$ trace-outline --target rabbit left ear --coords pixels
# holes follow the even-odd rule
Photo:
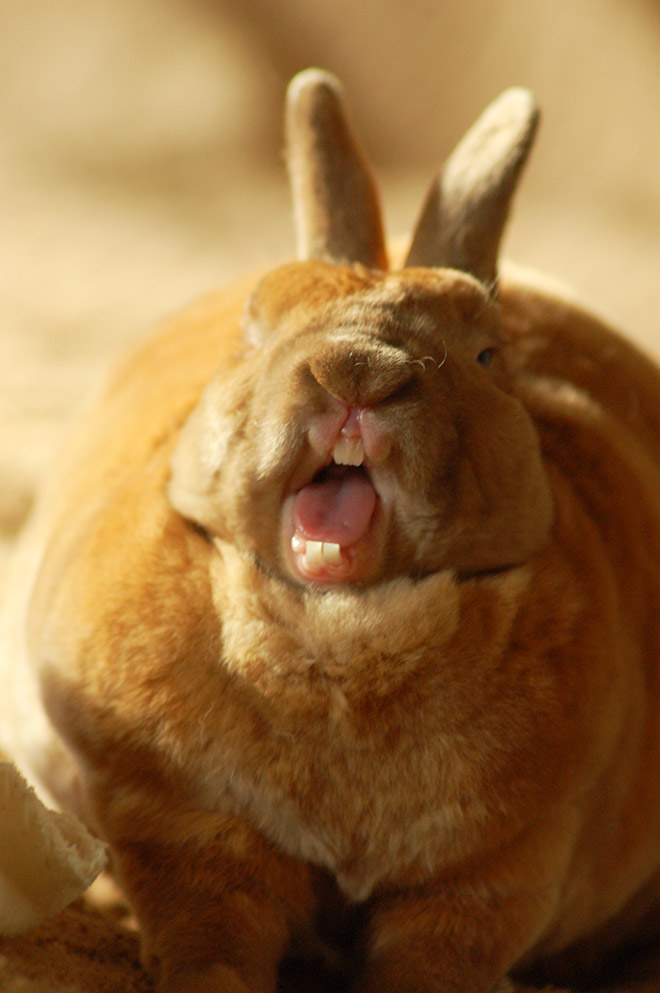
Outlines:
[[[538,125],[539,113],[533,97],[526,89],[514,88],[506,91],[490,105],[461,141],[432,185],[420,216],[406,262],[410,266],[447,267],[470,273],[490,288],[496,285],[498,252],[510,205],[520,174],[530,152]]]
[[[286,113],[287,155],[293,196],[299,258],[303,260],[319,258],[334,262],[359,262],[378,269],[388,268],[378,194],[371,170],[359,147],[346,118],[340,84],[333,76],[318,69],[310,69],[296,75],[288,87]]]

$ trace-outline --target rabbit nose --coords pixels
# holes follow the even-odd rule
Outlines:
[[[401,349],[382,343],[363,345],[333,343],[309,361],[309,367],[316,381],[332,396],[350,405],[364,407],[375,406],[390,398],[410,383],[415,374],[407,355]]]

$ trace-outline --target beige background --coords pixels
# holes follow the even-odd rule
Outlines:
[[[523,84],[535,90],[544,113],[542,130],[516,206],[507,242],[508,254],[569,281],[606,316],[660,356],[660,4],[651,0],[361,0],[58,0],[0,0],[0,192],[3,200],[0,233],[0,578],[15,534],[73,411],[115,354],[160,315],[247,268],[286,258],[294,247],[281,151],[281,105],[286,80],[300,68],[317,63],[342,77],[355,118],[381,180],[390,230],[409,231],[433,171],[486,103],[508,85]]]

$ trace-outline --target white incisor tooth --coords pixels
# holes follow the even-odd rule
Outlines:
[[[336,443],[332,452],[335,463],[341,465],[358,466],[363,464],[365,456],[364,446],[361,438],[352,438],[340,437]]]
[[[294,535],[291,541],[292,548],[295,553],[299,553],[304,550],[304,559],[306,567],[314,567],[328,565],[337,565],[341,563],[341,548],[339,544],[330,542],[310,541],[306,541],[298,535]]]
[[[305,561],[308,566],[314,566],[321,565],[323,560],[323,543],[316,541],[307,541],[304,555]]]
[[[326,564],[336,565],[341,563],[341,549],[338,543],[322,542],[322,549],[323,559]]]

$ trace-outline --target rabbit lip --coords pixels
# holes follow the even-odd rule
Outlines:
[[[373,544],[378,532],[373,526],[380,517],[379,506],[381,502],[365,465],[352,464],[363,458],[360,446],[354,446],[347,450],[340,449],[335,455],[346,462],[333,460],[318,468],[312,477],[286,500],[287,510],[284,517],[288,560],[298,578],[317,583],[337,583],[350,581],[367,568],[366,563],[372,561]]]

